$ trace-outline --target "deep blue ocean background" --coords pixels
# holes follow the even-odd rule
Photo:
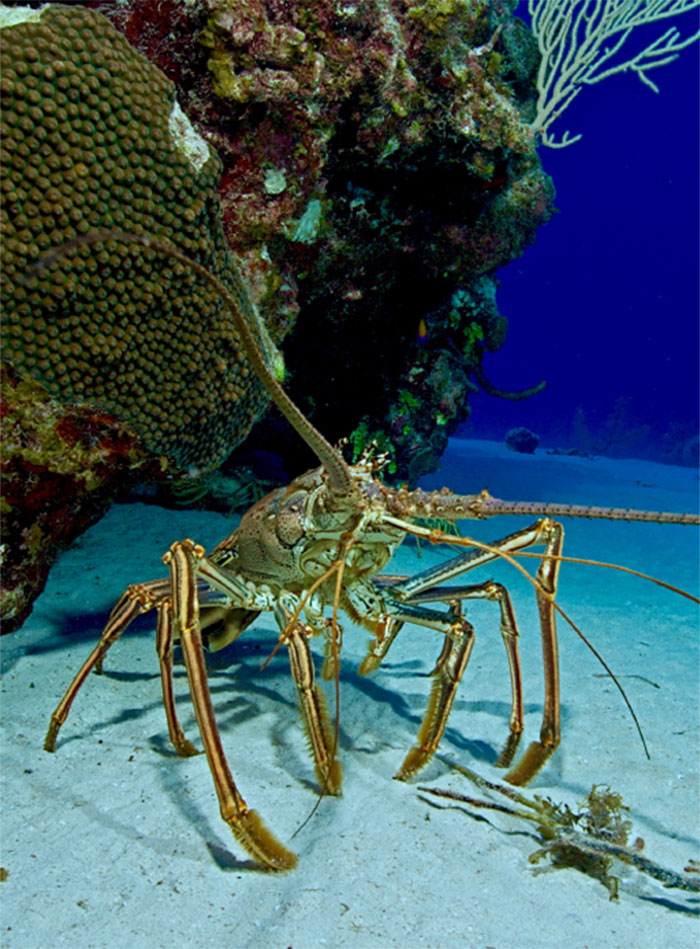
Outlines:
[[[698,292],[699,138],[698,43],[682,51],[677,60],[650,73],[660,90],[657,95],[630,72],[585,88],[552,128],[558,140],[565,130],[584,135],[580,141],[564,149],[539,148],[543,166],[555,183],[557,215],[538,232],[536,243],[497,275],[502,285],[497,296],[500,312],[511,321],[505,347],[484,359],[485,374],[500,388],[518,390],[548,379],[544,393],[522,402],[507,402],[481,394],[471,396],[472,417],[458,431],[459,436],[502,439],[511,427],[524,425],[540,435],[543,447],[584,447],[586,429],[594,442],[605,442],[607,422],[618,407],[624,409],[617,439],[605,453],[660,459],[670,442],[663,436],[673,429],[670,441],[698,432],[699,297]],[[687,15],[676,20],[683,36],[688,36],[698,18]],[[641,31],[639,39],[658,37],[671,20]],[[525,2],[515,12],[527,21]]]

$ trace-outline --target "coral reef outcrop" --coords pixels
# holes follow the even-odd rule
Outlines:
[[[4,355],[22,380],[36,380],[59,406],[92,412],[87,431],[95,437],[96,420],[125,425],[144,451],[192,474],[214,466],[244,439],[268,402],[245,360],[222,302],[187,269],[142,247],[111,241],[101,246],[79,242],[94,229],[146,231],[171,242],[206,266],[238,294],[244,279],[255,302],[246,313],[269,359],[278,361],[276,345],[285,342],[289,392],[330,440],[353,434],[353,445],[374,436],[392,448],[394,474],[411,480],[436,467],[450,431],[468,414],[468,393],[478,386],[503,395],[484,378],[482,358],[503,345],[508,323],[496,308],[494,272],[522,251],[552,211],[553,188],[539,164],[531,131],[537,54],[531,36],[512,14],[513,0],[374,0],[370,4],[271,0],[124,0],[117,5],[88,0],[81,4],[50,4],[22,14],[8,7],[0,18],[2,29],[2,291],[4,314]],[[294,472],[314,460],[271,412],[247,443],[249,451],[275,444]],[[68,240],[71,249],[25,276],[43,252]],[[60,544],[43,537],[47,563]]]
[[[485,353],[502,346],[507,325],[496,309],[493,272],[519,254],[552,212],[553,186],[540,167],[531,130],[538,51],[526,27],[512,15],[512,0],[387,0],[340,4],[327,0],[290,4],[272,0],[195,0],[187,4],[128,0],[107,12],[119,28],[174,81],[185,110],[222,158],[224,169],[220,187],[226,235],[241,258],[260,310],[276,341],[284,339],[289,392],[331,440],[350,434],[363,421],[393,441],[399,476],[414,478],[436,466],[450,430],[468,414],[467,398]],[[271,414],[249,444],[265,445],[271,439],[290,456],[304,450]],[[311,459],[299,456],[289,467],[295,469]]]
[[[505,442],[507,448],[517,453],[530,454],[534,454],[540,441],[540,436],[525,427],[521,426],[512,428],[506,433]]]

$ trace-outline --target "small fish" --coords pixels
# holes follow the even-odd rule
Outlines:
[[[418,325],[418,339],[419,343],[423,344],[426,340],[428,333],[427,326],[425,320],[421,318]]]

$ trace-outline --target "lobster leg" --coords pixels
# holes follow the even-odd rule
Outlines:
[[[544,695],[543,716],[539,742],[532,742],[519,762],[504,777],[509,783],[521,786],[528,783],[552,755],[560,743],[560,681],[554,600],[557,584],[564,533],[562,526],[558,522],[546,521],[541,528],[545,536],[545,550],[536,575],[537,582],[536,596],[540,620],[544,674]]]
[[[172,605],[169,599],[164,599],[158,608],[158,617],[156,629],[156,649],[159,659],[163,699],[170,739],[178,755],[188,757],[199,754],[198,750],[185,736],[177,716],[172,679],[173,659]],[[200,610],[203,605],[206,611],[206,623],[211,624],[219,621],[223,622],[223,631],[208,637],[209,645],[214,641],[216,648],[223,648],[221,643],[227,644],[238,636],[244,627],[259,615],[257,611],[225,610],[226,598],[219,591],[211,590],[204,581],[200,580],[197,585]],[[234,630],[227,629],[228,619],[233,613],[238,622]],[[204,627],[200,613],[200,630]],[[170,587],[168,580],[168,592]]]
[[[407,622],[438,631],[444,635],[445,643],[432,674],[434,680],[428,707],[420,727],[416,745],[410,750],[396,776],[400,780],[405,780],[425,766],[436,750],[444,732],[458,687],[469,660],[473,646],[474,634],[473,628],[463,617],[459,597],[445,596],[438,599],[448,599],[450,608],[447,614],[418,605],[387,598],[383,599],[384,614],[373,618],[379,633],[371,645],[369,654],[360,667],[364,671],[377,666],[403,624]],[[362,595],[356,590],[345,590],[345,595],[354,612],[362,616],[362,602],[371,603],[377,598],[371,593]],[[392,631],[388,620],[395,624]],[[393,585],[388,592],[393,593]]]
[[[545,517],[531,526],[488,544],[489,550],[474,549],[391,586],[387,592],[404,603],[421,602],[422,594],[430,595],[431,587],[498,558],[500,553],[507,555],[535,544],[544,544],[545,549],[535,578],[536,594],[540,622],[544,675],[543,717],[539,741],[531,743],[520,761],[505,776],[511,784],[522,785],[530,781],[551,756],[560,743],[560,685],[554,600],[564,537],[563,526]],[[392,517],[386,517],[389,523],[401,525],[406,531],[454,545],[470,546],[470,538],[458,538],[424,530]],[[519,664],[516,647],[510,646],[508,637],[504,636],[510,662],[515,714],[519,684]],[[498,762],[508,765],[517,745],[517,739],[511,730],[511,739]],[[440,599],[447,599],[459,594],[448,587],[440,591]],[[520,713],[520,730],[522,730],[522,713]]]
[[[445,642],[432,675],[434,679],[427,710],[420,727],[416,743],[408,753],[395,777],[398,780],[406,780],[427,764],[435,752],[443,735],[459,684],[472,652],[474,641],[473,627],[461,615],[461,605],[455,604],[450,609],[448,616],[452,631],[451,635],[446,636]]]
[[[185,757],[193,756],[199,753],[197,749],[185,736],[177,716],[174,697],[172,676],[173,660],[172,609],[170,601],[165,599],[158,609],[158,617],[156,631],[156,648],[160,664],[162,691],[170,739],[178,755]]]
[[[341,793],[342,775],[342,764],[335,758],[334,737],[324,695],[315,682],[315,675],[312,655],[308,643],[308,635],[314,634],[298,621],[283,633],[283,639],[288,649],[291,672],[299,693],[300,703],[304,724],[314,758],[316,774],[323,791],[336,795]]]
[[[196,579],[197,570],[204,557],[204,550],[189,539],[172,545],[164,559],[170,566],[173,603],[172,607],[175,631],[179,636],[184,657],[192,700],[200,733],[213,779],[223,820],[228,824],[236,838],[254,859],[269,869],[282,870],[292,869],[297,863],[296,855],[284,847],[267,828],[257,812],[248,808],[233,779],[222,745],[209,689],[200,628]]]
[[[413,596],[411,603],[448,602],[469,599],[485,599],[498,603],[501,615],[500,627],[509,665],[511,688],[511,713],[508,739],[496,763],[496,767],[506,767],[510,766],[520,741],[524,726],[524,718],[521,667],[518,643],[519,633],[511,598],[506,588],[499,583],[491,580],[478,584],[461,587],[435,587]]]
[[[95,647],[78,672],[52,715],[43,748],[50,752],[54,751],[58,732],[66,719],[76,695],[93,669],[98,673],[102,671],[102,661],[109,648],[116,642],[136,616],[146,612],[155,607],[159,608],[164,598],[169,592],[170,586],[168,580],[158,580],[129,586],[111,612],[99,642]]]
[[[367,654],[358,668],[358,674],[364,676],[376,670],[380,665],[404,624],[403,622],[396,620],[394,616],[383,617],[377,625],[377,632],[375,638],[370,644]]]

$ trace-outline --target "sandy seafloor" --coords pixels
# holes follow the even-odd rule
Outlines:
[[[536,872],[527,858],[537,845],[519,821],[498,813],[432,805],[416,788],[419,783],[476,793],[447,763],[450,758],[497,779],[493,762],[507,731],[509,684],[495,608],[483,602],[469,606],[478,640],[437,760],[410,785],[391,780],[415,736],[431,682],[427,675],[441,647],[436,633],[405,628],[381,669],[369,680],[356,675],[368,636],[345,623],[340,707],[344,797],[324,799],[314,817],[290,840],[316,801],[316,788],[283,650],[262,673],[259,665],[277,640],[272,617],[262,617],[240,642],[210,657],[210,680],[229,761],[242,793],[300,858],[297,870],[281,876],[257,871],[221,821],[205,757],[178,759],[168,745],[154,646],[154,615],[142,617],[109,654],[104,677],[91,677],[76,701],[53,756],[41,750],[50,713],[101,630],[110,608],[128,583],[164,575],[160,556],[174,539],[190,536],[210,547],[237,524],[221,515],[132,504],[115,506],[60,559],[27,624],[2,642],[4,673],[2,704],[2,821],[1,946],[16,949],[47,947],[338,947],[619,947],[684,949],[698,945],[698,899],[621,867],[620,901],[611,903],[602,884],[572,869]],[[640,718],[652,756],[648,762],[622,700],[593,657],[567,627],[560,623],[563,713],[563,746],[529,790],[574,805],[598,782],[622,793],[647,857],[678,870],[698,854],[698,613],[693,603],[643,581],[599,568],[568,565],[561,570],[560,601],[619,675]],[[453,441],[440,472],[423,483],[471,492],[487,485],[495,496],[677,510],[697,508],[697,471],[641,462],[514,454],[491,442]],[[697,590],[698,530],[693,527],[582,521],[568,524],[566,553],[617,562]],[[488,571],[509,583],[520,623],[527,719],[523,747],[538,734],[541,706],[539,635],[533,595],[507,564]],[[414,572],[446,554],[405,544],[393,561],[392,572]],[[463,532],[489,541],[526,522],[510,518],[463,525]],[[175,684],[185,731],[196,739],[183,666],[178,665]]]

